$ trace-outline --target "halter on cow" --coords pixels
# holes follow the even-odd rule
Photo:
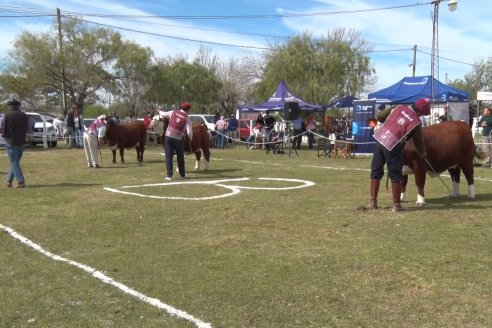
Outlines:
[[[448,170],[452,180],[452,188],[449,197],[458,197],[459,193],[460,173],[463,172],[468,184],[468,199],[472,201],[475,197],[474,174],[473,160],[475,155],[475,146],[471,130],[467,123],[459,121],[449,121],[421,128],[427,153],[427,158],[420,158],[417,154],[412,140],[407,141],[404,151],[404,165],[403,172],[405,179],[402,185],[401,199],[405,199],[405,194],[408,178],[407,174],[414,174],[418,191],[418,195],[416,203],[418,206],[425,205],[424,187],[427,172],[431,177]]]
[[[106,130],[106,139],[108,140],[108,144],[113,156],[112,163],[116,163],[116,149],[119,148],[121,163],[125,163],[124,158],[124,149],[127,148],[135,147],[137,154],[137,160],[140,165],[143,161],[143,155],[145,148],[147,133],[147,129],[142,121],[133,121],[123,124],[118,124],[116,120],[109,118]]]
[[[184,152],[189,154],[194,153],[196,161],[195,166],[195,170],[200,170],[200,164],[202,151],[205,159],[205,170],[209,170],[210,157],[210,153],[209,134],[206,127],[198,123],[192,123],[193,137],[191,141],[186,133],[184,134],[183,139]],[[162,123],[162,131],[163,131],[161,139],[162,145],[164,145],[164,134],[167,128],[168,120],[163,119],[158,116],[154,116],[150,124],[150,128],[155,128],[159,127],[159,131]]]

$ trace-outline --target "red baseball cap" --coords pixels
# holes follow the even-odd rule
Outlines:
[[[430,104],[429,99],[425,98],[421,98],[416,100],[415,105],[418,110],[418,113],[420,116],[425,115],[430,115]]]

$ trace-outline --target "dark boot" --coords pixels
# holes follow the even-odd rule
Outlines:
[[[380,180],[372,179],[371,180],[371,187],[370,191],[371,199],[370,203],[369,208],[373,210],[377,210],[378,209],[377,200],[380,183]]]
[[[405,211],[406,209],[401,207],[401,203],[400,199],[401,193],[401,186],[399,182],[396,183],[392,182],[392,195],[393,203],[392,212],[396,212]]]

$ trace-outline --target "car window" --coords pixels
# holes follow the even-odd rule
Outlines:
[[[41,115],[34,114],[30,114],[31,117],[34,123],[44,123],[44,121],[41,116]]]
[[[190,118],[192,122],[197,122],[202,123],[203,121],[201,117],[197,116],[191,116]]]
[[[209,123],[214,123],[213,121],[213,117],[215,116],[211,115],[204,115],[205,120]]]

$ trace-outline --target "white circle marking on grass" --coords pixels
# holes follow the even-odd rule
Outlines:
[[[189,321],[199,328],[212,328],[211,324],[202,321],[196,318],[184,311],[177,309],[170,305],[164,303],[158,299],[147,296],[121,283],[114,280],[110,277],[99,271],[93,268],[75,261],[68,259],[52,253],[44,249],[39,245],[18,233],[9,227],[0,224],[0,228],[22,243],[30,247],[53,260],[63,262],[69,264],[89,273],[92,276],[109,285],[113,286],[130,295],[142,301],[160,309],[164,310],[171,315]]]
[[[147,198],[160,199],[185,200],[209,200],[227,197],[239,194],[241,189],[258,190],[292,190],[312,186],[316,184],[311,181],[297,179],[277,178],[258,178],[258,180],[283,181],[299,183],[299,185],[284,187],[257,187],[251,186],[231,185],[225,183],[240,181],[246,181],[251,179],[244,177],[246,178],[225,179],[202,181],[190,181],[188,180],[164,183],[147,184],[126,186],[119,187],[120,189],[105,187],[104,190],[117,193]],[[203,197],[190,197],[168,196],[149,195],[140,193],[121,190],[122,189],[153,187],[163,187],[177,185],[212,185],[231,190],[230,192],[218,195]]]

